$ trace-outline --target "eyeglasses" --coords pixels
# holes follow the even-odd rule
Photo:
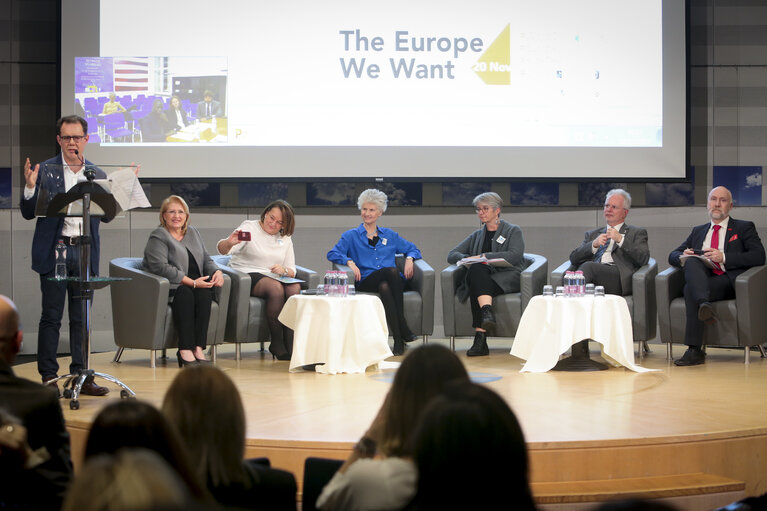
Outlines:
[[[270,214],[268,215],[270,220],[279,226],[283,226],[283,221],[275,219],[274,215]]]
[[[617,210],[621,209],[625,209],[625,208],[614,206],[616,205],[606,204],[604,205],[604,209]]]
[[[64,136],[60,136],[61,140],[68,143],[68,142],[73,141],[76,143],[78,143],[86,137],[87,136],[79,136],[81,135],[71,136],[66,135]]]
[[[187,213],[183,210],[166,210],[165,213],[166,214],[170,216],[178,215],[179,216],[185,215]]]
[[[483,207],[477,207],[475,210],[477,214],[481,213],[485,212],[485,213],[494,209],[495,208],[487,207],[489,206],[485,206]]]

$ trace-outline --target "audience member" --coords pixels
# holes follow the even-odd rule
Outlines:
[[[535,508],[528,480],[528,461],[524,435],[513,412],[500,396],[486,387],[472,383],[462,382],[450,385],[426,407],[412,436],[410,448],[419,473],[416,495],[408,508],[417,510],[472,509],[493,509],[504,503],[515,510],[531,510]]]
[[[9,468],[23,463],[24,470],[3,470],[0,509],[35,509],[46,510],[59,508],[72,474],[69,434],[66,430],[57,394],[53,389],[15,376],[11,367],[20,349],[23,335],[16,306],[8,297],[0,295],[0,408],[4,409],[6,414],[2,421],[5,435],[0,448],[3,466]],[[36,453],[34,463],[29,463],[32,450]]]
[[[105,103],[103,107],[102,114],[105,115],[111,114],[119,112],[127,112],[123,105],[116,101],[116,96],[114,92],[110,92],[109,95],[109,101]]]
[[[144,117],[140,121],[142,142],[167,142],[166,136],[169,130],[168,127],[169,122],[163,109],[163,101],[155,98],[151,111]]]
[[[251,278],[251,296],[263,298],[266,302],[266,314],[270,337],[269,352],[279,360],[291,360],[294,331],[282,325],[278,317],[287,299],[291,296],[299,293],[301,286],[297,283],[284,283],[277,279],[296,276],[295,258],[292,237],[295,226],[295,219],[292,207],[285,200],[275,200],[266,206],[262,212],[259,220],[246,220],[226,238],[217,242],[217,249],[220,254],[231,254],[230,267],[249,274]],[[241,238],[242,234],[247,236],[247,240]]]
[[[115,454],[122,449],[141,448],[153,451],[166,461],[168,465],[174,468],[194,499],[201,503],[210,502],[210,497],[192,470],[189,457],[184,451],[177,433],[159,411],[149,403],[130,399],[115,402],[105,406],[93,421],[85,446],[85,460],[104,454]]]
[[[168,108],[165,113],[166,118],[168,122],[167,129],[169,131],[174,132],[182,129],[189,124],[186,111],[182,106],[180,98],[175,95],[171,97]]]
[[[672,266],[683,267],[685,279],[684,294],[686,309],[685,344],[689,347],[682,357],[674,362],[678,366],[702,365],[705,361],[705,354],[702,349],[704,323],[713,323],[717,321],[711,302],[735,297],[735,278],[751,267],[765,264],[765,250],[753,222],[734,219],[728,215],[733,207],[732,195],[728,189],[720,186],[713,189],[709,193],[707,206],[710,222],[693,228],[687,239],[669,255],[669,262]]]
[[[468,383],[469,377],[461,362],[451,350],[438,344],[430,344],[419,347],[407,355],[395,375],[392,386],[371,426],[355,447],[350,456],[323,490],[317,502],[317,507],[324,510],[372,510],[401,509],[414,495],[417,476],[408,444],[425,406],[433,397],[438,395],[449,382],[460,381]]]
[[[357,205],[361,212],[362,222],[359,227],[344,232],[338,242],[327,254],[327,258],[330,262],[349,266],[353,272],[357,291],[378,293],[383,304],[389,329],[394,339],[393,354],[400,355],[404,354],[405,342],[412,342],[417,338],[411,331],[405,320],[403,295],[407,281],[413,278],[413,260],[422,258],[421,253],[417,247],[393,230],[377,226],[377,221],[387,209],[388,199],[385,193],[376,189],[367,189],[360,194]],[[400,274],[395,261],[395,254],[405,254],[404,275]]]
[[[75,480],[66,498],[62,511],[180,511],[204,509],[189,498],[188,490],[178,475],[161,456],[151,450],[136,448],[134,449],[122,449],[112,455],[102,454],[88,459]]]
[[[586,282],[603,286],[606,294],[627,295],[632,294],[632,279],[634,272],[649,261],[648,235],[646,229],[626,224],[625,220],[631,206],[631,197],[624,189],[613,189],[607,193],[604,206],[604,218],[607,226],[585,232],[584,242],[570,254],[570,262],[583,272]]]
[[[198,365],[178,374],[171,384],[163,400],[162,411],[178,432],[197,471],[198,478],[205,483],[213,496],[222,506],[246,509],[295,511],[297,486],[294,476],[288,472],[247,463],[243,461],[245,445],[246,424],[243,406],[238,390],[226,374],[212,365]]]
[[[472,202],[483,226],[465,239],[449,252],[447,259],[449,264],[455,264],[465,258],[472,259],[504,259],[509,266],[495,266],[487,264],[469,264],[463,280],[457,287],[456,293],[461,303],[470,298],[472,314],[472,326],[475,330],[475,337],[472,345],[467,352],[467,356],[480,356],[489,355],[487,337],[494,332],[496,322],[492,307],[492,298],[497,295],[518,292],[520,288],[520,273],[525,268],[524,251],[524,241],[521,229],[517,226],[500,219],[500,215],[503,202],[499,195],[493,192],[487,192],[476,196]]]
[[[198,231],[189,225],[189,209],[183,198],[172,194],[163,201],[160,210],[160,226],[151,233],[144,251],[143,267],[148,271],[166,278],[170,281],[172,317],[178,338],[177,362],[180,367],[206,361],[204,351],[206,347],[211,307],[214,296],[213,288],[223,286],[223,275],[206,251],[202,238]]]

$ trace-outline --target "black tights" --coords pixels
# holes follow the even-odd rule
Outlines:
[[[286,327],[277,319],[288,298],[300,292],[300,287],[299,283],[289,284],[284,284],[276,280],[261,274],[251,274],[252,286],[251,295],[257,297],[265,299],[266,303],[266,316],[271,338],[270,350],[275,354],[292,353],[293,339],[293,330]]]
[[[466,281],[469,291],[470,300],[472,315],[472,328],[480,328],[482,323],[482,313],[478,301],[478,297],[483,295],[496,296],[503,294],[503,290],[498,285],[491,277],[491,267],[487,265],[477,263],[469,266],[467,272]]]
[[[356,287],[358,291],[378,293],[383,304],[389,328],[395,340],[401,340],[412,335],[404,317],[404,297],[405,283],[396,267],[388,267],[375,271],[359,282]]]
[[[178,338],[178,349],[183,350],[193,350],[197,347],[206,348],[206,343],[213,293],[212,288],[194,288],[182,285],[176,288],[171,306],[173,320]]]

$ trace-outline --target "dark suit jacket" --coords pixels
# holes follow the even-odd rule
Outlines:
[[[491,252],[485,253],[487,259],[503,258],[513,266],[509,267],[491,267],[491,279],[506,293],[516,292],[519,288],[520,274],[526,267],[524,256],[524,241],[522,231],[519,226],[501,220],[491,245]],[[482,227],[467,237],[450,252],[447,259],[449,264],[456,264],[461,258],[482,254],[482,247],[485,238],[486,226]],[[455,291],[462,303],[468,298],[468,288],[464,280]],[[497,241],[503,237],[503,242]]]
[[[754,223],[750,221],[737,220],[730,217],[728,223],[727,231],[724,237],[724,247],[720,249],[725,253],[725,270],[731,281],[750,267],[761,265],[765,264],[765,250],[756,230]],[[673,266],[680,267],[680,257],[686,248],[701,249],[711,223],[708,223],[694,227],[691,233],[685,241],[669,255],[669,263]]]
[[[64,419],[55,391],[42,385],[15,376],[10,366],[0,360],[0,407],[20,419],[27,430],[29,446],[34,450],[44,447],[50,456],[49,460],[31,469],[4,475],[0,492],[0,508],[4,508],[3,503],[20,502],[32,509],[59,509],[72,475],[69,434],[65,428]]]
[[[211,102],[211,107],[212,115],[219,116],[223,115],[220,102],[213,100]],[[197,104],[197,117],[201,118],[208,117],[206,113],[206,104],[204,100]]]
[[[647,231],[643,228],[630,225],[624,223],[619,232],[625,237],[622,246],[615,246],[611,254],[619,272],[622,292],[626,295],[631,294],[632,288],[632,276],[640,267],[648,263],[650,257]],[[606,233],[606,227],[585,232],[585,238],[582,244],[570,254],[570,262],[577,267],[585,262],[593,260],[594,256],[592,249],[593,241],[601,234]]]
[[[180,129],[177,123],[177,117],[176,112],[173,108],[168,108],[164,113],[167,120],[167,125],[166,127],[168,131],[172,130],[176,130]],[[179,113],[180,112],[183,123],[186,127],[189,123],[187,116],[187,112],[182,108],[178,109]]]
[[[56,242],[60,239],[64,223],[64,217],[38,217],[36,223],[32,246],[32,269],[42,275],[53,271],[55,263],[55,255],[54,250]],[[50,168],[56,175],[56,189],[49,192],[53,194],[66,192],[62,166],[62,154],[56,156],[40,164],[40,170],[34,194],[29,200],[24,200],[23,189],[21,194],[20,209],[22,216],[28,220],[35,218],[35,211],[42,175],[46,164],[54,165]],[[91,268],[94,275],[98,274],[99,266],[100,246],[99,225],[101,221],[100,217],[91,217]],[[104,179],[107,175],[100,169],[96,168],[96,179]],[[86,165],[93,165],[90,161],[85,160]]]

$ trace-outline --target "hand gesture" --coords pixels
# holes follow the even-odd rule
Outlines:
[[[704,248],[704,256],[713,262],[718,263],[722,263],[724,258],[723,254],[720,250],[712,248]]]
[[[30,159],[26,157],[26,161],[24,167],[24,175],[26,183],[26,188],[35,188],[39,171],[39,163],[33,169],[31,166]]]
[[[616,243],[619,243],[621,239],[621,235],[618,230],[615,229],[611,227],[608,227],[606,231],[606,235],[609,242],[609,239],[613,239]]]
[[[597,248],[606,244],[609,242],[609,238],[607,234],[603,233],[596,237],[592,244],[593,248]]]

